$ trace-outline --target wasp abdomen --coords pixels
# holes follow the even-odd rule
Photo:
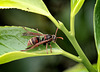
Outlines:
[[[34,37],[32,38],[28,41],[28,42],[27,46],[32,45],[34,45],[40,41],[40,38],[38,37]]]

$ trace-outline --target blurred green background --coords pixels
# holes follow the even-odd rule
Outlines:
[[[58,56],[51,56],[37,57],[33,57],[17,60],[6,64],[0,65],[0,72],[61,72],[77,64],[78,63],[74,61],[61,55],[56,55]],[[93,30],[93,11],[95,3],[95,0],[85,0],[85,2],[83,6],[79,12],[76,16],[75,23],[75,27],[76,37],[80,45],[87,56],[91,62],[92,63],[96,63],[97,57],[97,53],[95,47],[94,37]],[[6,10],[0,10],[0,26],[24,26],[36,29],[37,27],[42,33],[47,34],[54,34],[56,29],[55,25],[51,22],[48,18],[41,15],[31,13],[16,9],[10,9]],[[52,15],[58,20],[59,20],[64,23],[67,28],[69,29],[70,17],[70,0],[43,0],[47,6]],[[63,40],[57,40],[57,42],[60,47],[68,52],[73,53],[71,54],[77,55],[76,51],[75,50],[69,41],[61,31],[59,30],[57,34],[57,36],[61,36],[65,39]]]

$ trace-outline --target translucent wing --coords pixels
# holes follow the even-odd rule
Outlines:
[[[45,34],[36,33],[30,32],[25,32],[24,34],[23,32],[23,36],[44,36]]]
[[[45,34],[36,33],[30,32],[24,27],[23,28],[28,32],[23,33],[23,36],[44,36]],[[38,28],[37,31],[38,33]]]

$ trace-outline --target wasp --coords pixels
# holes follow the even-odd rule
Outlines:
[[[42,44],[45,45],[46,45],[46,51],[48,55],[48,51],[47,48],[49,44],[50,48],[50,52],[52,53],[52,47],[50,43],[52,41],[55,43],[57,39],[62,39],[63,41],[63,38],[61,37],[56,37],[56,36],[58,29],[57,27],[55,34],[56,35],[46,34],[42,34],[38,33],[38,29],[37,28],[37,33],[35,33],[28,31],[24,26],[23,28],[28,32],[23,33],[23,36],[35,36],[37,37],[33,37],[28,41],[26,50],[20,50],[22,51],[26,51],[37,47]],[[41,40],[40,37],[40,36],[42,36]]]

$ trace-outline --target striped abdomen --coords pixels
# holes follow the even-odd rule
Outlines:
[[[31,38],[28,42],[27,46],[34,45],[40,41],[40,38],[38,37],[35,37]]]

